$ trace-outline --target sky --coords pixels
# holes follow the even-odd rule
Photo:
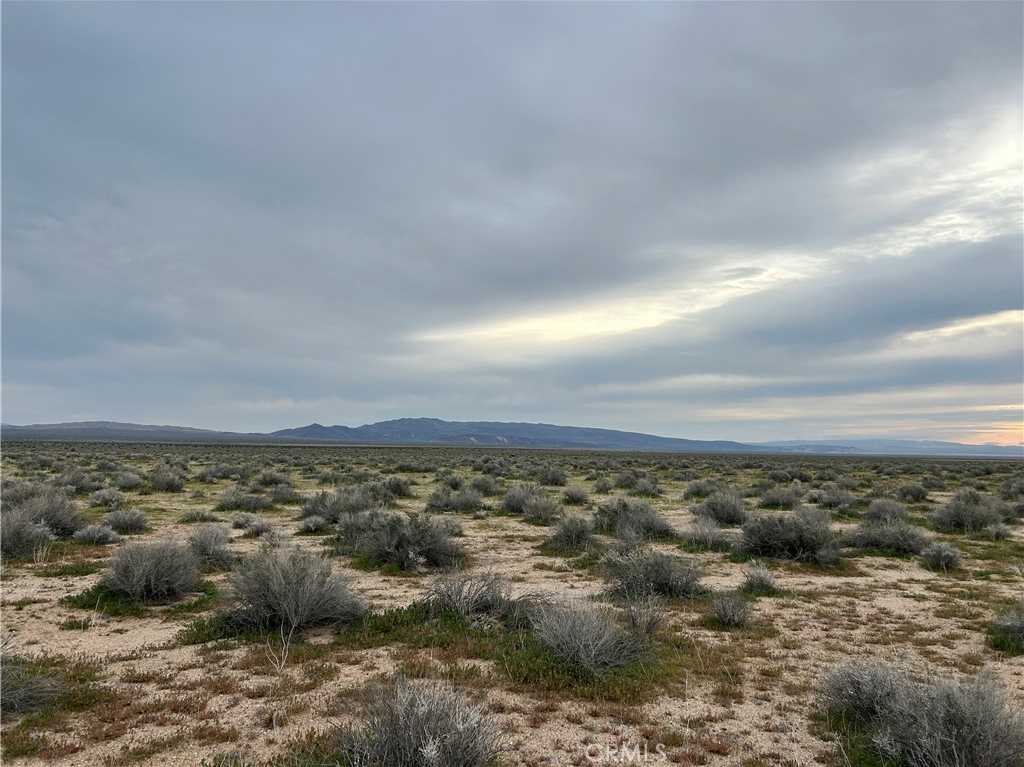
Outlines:
[[[679,437],[759,440],[881,436],[1014,444],[1024,440],[1024,253],[1022,249],[1022,5],[1018,3],[494,4],[21,3],[2,6],[2,417],[6,424],[108,419],[258,432],[316,422],[354,425],[397,417],[530,421],[627,429]]]

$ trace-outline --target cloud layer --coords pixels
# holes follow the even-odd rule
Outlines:
[[[6,4],[3,13],[3,419],[15,423],[104,418],[260,431],[312,421],[353,424],[405,415],[551,422],[626,428],[680,436],[755,439],[866,435],[1020,441],[1022,414],[1022,7],[1018,4],[656,4],[551,6],[535,4]]]

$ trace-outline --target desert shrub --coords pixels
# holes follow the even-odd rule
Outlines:
[[[910,682],[904,673],[888,665],[874,662],[848,661],[829,672],[823,680],[819,694],[819,703],[827,714],[855,727],[869,726],[883,715],[889,702],[903,697]]]
[[[545,494],[540,494],[532,497],[528,500],[524,508],[523,515],[524,519],[531,523],[541,525],[549,525],[554,523],[561,514],[561,510],[558,504],[551,498]]]
[[[241,512],[233,515],[231,519],[231,524],[234,529],[246,530],[254,525],[258,525],[262,520],[258,515],[247,512]]]
[[[634,470],[620,472],[614,476],[612,483],[615,488],[630,490],[635,487],[640,478]]]
[[[872,501],[864,515],[864,521],[871,523],[888,523],[901,521],[905,521],[907,517],[907,510],[901,503],[887,498],[880,498]]]
[[[0,515],[0,553],[5,558],[31,558],[35,552],[47,546],[55,537],[46,524],[34,520],[29,510],[22,508],[16,508],[9,510],[4,509]]]
[[[921,529],[902,520],[898,519],[893,521],[883,522],[869,522],[863,523],[845,535],[843,540],[846,545],[860,549],[874,549],[893,554],[918,554],[930,543],[929,538]]]
[[[593,532],[593,525],[590,520],[580,515],[572,514],[560,519],[553,534],[546,542],[546,546],[556,551],[575,552],[585,551],[591,547],[594,541]]]
[[[394,498],[404,498],[413,497],[412,484],[409,479],[403,477],[393,476],[388,476],[376,483],[380,485],[382,492]]]
[[[828,513],[822,510],[803,507],[789,514],[765,514],[754,517],[743,525],[739,550],[751,555],[829,564],[835,561],[836,540],[832,530]]]
[[[527,504],[534,498],[545,496],[544,492],[537,484],[527,484],[519,483],[508,488],[502,501],[502,509],[509,514],[521,515],[525,513]]]
[[[143,480],[139,475],[132,472],[122,472],[115,477],[113,481],[115,486],[120,490],[125,491],[131,491],[140,488],[143,484]]]
[[[0,676],[0,712],[4,715],[14,714],[18,715],[38,711],[53,702],[65,692],[66,686],[63,680],[40,664],[22,656],[5,653],[0,662],[2,669]]]
[[[119,549],[113,556],[109,569],[100,582],[110,591],[121,594],[138,601],[153,602],[170,601],[194,590],[198,583],[199,578],[197,562],[190,549],[182,543],[170,541],[159,541],[148,543],[132,543]]]
[[[222,521],[220,517],[210,511],[204,510],[195,510],[184,513],[179,519],[179,522],[187,524],[205,522],[218,522]]]
[[[689,499],[693,499],[697,498],[702,499],[707,497],[720,489],[719,483],[706,479],[700,479],[690,482],[684,492],[684,498]]]
[[[920,484],[914,483],[908,483],[900,486],[897,490],[897,497],[902,501],[906,503],[920,503],[927,500],[928,493],[927,489]]]
[[[150,485],[154,490],[168,492],[179,492],[183,490],[185,482],[184,477],[179,473],[170,467],[162,466],[153,470],[149,476],[149,481]]]
[[[90,505],[104,507],[115,508],[122,502],[123,497],[119,491],[113,488],[104,488],[94,492],[90,497]]]
[[[583,603],[544,604],[533,611],[531,618],[534,636],[558,658],[586,676],[597,676],[611,669],[628,665],[642,658],[647,650],[647,640],[619,626],[612,610]]]
[[[445,511],[452,512],[471,512],[480,509],[482,505],[482,498],[480,493],[472,488],[467,487],[454,491],[443,485],[432,493],[427,502],[427,510],[437,512]]]
[[[744,579],[740,589],[743,593],[754,596],[763,596],[776,594],[779,590],[774,577],[766,565],[759,562],[753,562],[744,570]]]
[[[945,572],[959,568],[961,561],[961,555],[957,548],[947,542],[934,542],[921,551],[921,562],[923,566],[930,570]]]
[[[390,565],[402,570],[413,570],[420,566],[451,567],[460,563],[464,556],[461,547],[451,539],[452,529],[444,520],[426,515],[377,510],[348,515],[339,522],[336,546],[340,551],[359,557],[376,566]]]
[[[470,483],[472,489],[484,496],[493,496],[498,495],[501,491],[501,483],[493,476],[484,474],[473,478]]]
[[[465,480],[462,476],[455,474],[447,473],[447,469],[445,472],[439,472],[438,479],[444,487],[446,487],[451,490],[460,490],[465,484]]]
[[[328,531],[331,527],[330,522],[322,517],[314,515],[308,517],[304,517],[301,521],[298,528],[298,533],[307,535],[318,534]]]
[[[719,625],[726,628],[739,628],[748,624],[750,615],[750,607],[748,601],[738,594],[729,592],[716,593],[711,600],[711,614]]]
[[[644,497],[655,497],[660,495],[661,491],[656,481],[650,478],[642,477],[636,481],[631,490],[632,495]]]
[[[250,475],[250,471],[244,467],[236,465],[216,464],[205,469],[201,475],[201,480],[208,483],[220,479],[224,479],[235,478],[240,479]]]
[[[1024,598],[1015,604],[996,615],[989,625],[988,630],[990,641],[994,647],[1014,655],[1024,654]]]
[[[548,466],[542,468],[536,472],[536,479],[540,484],[550,486],[565,486],[568,480],[566,472],[562,468],[555,466]]]
[[[32,482],[16,480],[5,480],[0,491],[0,505],[5,510],[16,508],[22,505],[28,500],[53,489],[45,485]]]
[[[645,638],[650,638],[654,636],[664,621],[665,615],[661,602],[657,596],[649,595],[644,597],[632,598],[626,604],[626,616],[629,629],[634,636]]]
[[[56,485],[63,488],[68,488],[76,494],[89,493],[104,487],[102,478],[98,476],[88,475],[79,469],[71,469],[62,473],[56,480]]]
[[[609,479],[605,477],[601,477],[596,480],[593,487],[594,492],[598,494],[606,494],[612,491],[613,485]]]
[[[728,489],[714,492],[692,511],[695,515],[711,519],[721,525],[739,525],[745,522],[747,517],[742,496],[734,490]]]
[[[263,518],[253,515],[254,518],[248,518],[243,528],[242,538],[259,538],[267,536],[273,532],[273,527],[270,522]]]
[[[226,489],[221,495],[215,508],[222,511],[230,511],[239,510],[252,512],[268,508],[273,504],[269,499],[260,495],[245,492],[237,487]]]
[[[232,607],[231,614],[234,619],[263,630],[295,631],[318,625],[335,625],[349,623],[361,617],[366,611],[365,602],[351,591],[345,578],[332,572],[330,561],[313,553],[294,548],[266,548],[243,560],[230,577]]]
[[[284,505],[301,503],[304,497],[289,483],[285,482],[274,485],[271,494],[271,503]]]
[[[75,533],[73,539],[79,543],[94,545],[110,545],[120,542],[121,537],[117,532],[107,525],[97,525],[93,524],[85,527]]]
[[[72,500],[59,491],[48,489],[28,499],[16,508],[24,513],[34,522],[45,524],[48,529],[56,536],[60,538],[69,538],[78,530],[85,526],[86,521]]]
[[[688,559],[663,553],[640,547],[636,547],[622,552],[609,553],[602,561],[603,571],[613,593],[626,598],[634,598],[655,595],[677,598],[692,597],[705,593],[706,589],[700,583],[703,574],[699,565]]]
[[[467,618],[484,615],[495,617],[503,615],[511,599],[508,582],[500,576],[495,574],[476,575],[463,573],[458,573],[440,577],[434,580],[423,599],[432,614],[452,612]]]
[[[621,496],[617,496],[600,503],[594,515],[595,527],[598,531],[623,537],[652,538],[676,538],[677,533],[670,523],[662,517],[644,501]]]
[[[792,509],[798,506],[800,502],[801,495],[798,489],[791,485],[784,487],[774,487],[767,490],[761,495],[760,506],[763,508],[776,509]]]
[[[288,477],[281,473],[265,470],[256,477],[255,482],[262,487],[269,487],[289,483]]]
[[[836,509],[848,508],[855,500],[853,494],[836,483],[825,483],[820,488],[816,502],[821,508]]]
[[[202,568],[209,570],[226,570],[231,568],[235,560],[235,556],[228,548],[230,536],[226,527],[215,524],[203,524],[194,530],[189,539],[189,545],[193,554]]]
[[[701,516],[688,528],[682,532],[681,537],[689,548],[704,551],[726,551],[730,549],[732,544],[729,538],[715,520]]]
[[[579,506],[580,505],[585,505],[589,502],[589,497],[586,489],[578,486],[573,486],[565,488],[562,495],[563,502],[567,505]]]
[[[984,537],[994,541],[1006,540],[1010,537],[1011,531],[1008,525],[1001,523],[995,523],[985,527],[981,532]]]
[[[350,509],[345,502],[337,493],[322,491],[305,500],[300,514],[304,517],[318,517],[334,524],[344,514],[364,510],[371,506],[363,506],[358,509]]]
[[[499,726],[487,716],[483,709],[471,703],[449,684],[431,683],[415,686],[399,676],[375,693],[367,708],[365,723],[341,728],[334,735],[341,764],[363,767],[485,767],[496,764],[504,745]]]
[[[137,509],[116,509],[104,517],[104,524],[121,534],[135,534],[144,532],[148,527],[148,522],[145,513]]]
[[[972,488],[960,488],[946,505],[932,512],[929,519],[935,528],[944,532],[977,532],[990,525],[1002,522],[1004,518],[1003,511],[995,500],[982,494]]]
[[[1001,495],[1004,499],[1009,501],[1024,498],[1024,476],[1011,476],[1002,483],[1000,490]]]
[[[851,725],[867,734],[869,747],[877,757],[892,764],[913,767],[964,767],[970,765],[993,767],[1019,767],[1024,749],[1024,719],[993,675],[983,674],[961,682],[945,680],[918,682],[903,672],[875,663],[845,663],[826,676],[821,693],[821,703],[831,721]]]

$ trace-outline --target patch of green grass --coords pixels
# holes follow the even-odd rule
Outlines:
[[[93,610],[112,617],[139,617],[145,614],[145,606],[140,602],[121,593],[112,591],[101,582],[84,591],[67,597],[61,601],[66,605],[80,609]]]
[[[58,741],[46,736],[45,731],[62,730],[69,714],[85,711],[101,701],[110,699],[115,693],[97,683],[99,663],[53,655],[42,655],[34,657],[5,656],[3,661],[7,670],[17,663],[20,674],[52,678],[60,686],[56,694],[33,711],[22,714],[15,725],[4,730],[0,751],[4,760],[28,756],[54,759],[77,751],[79,747],[71,741]],[[12,684],[9,678],[4,684]]]
[[[188,601],[176,603],[165,611],[168,616],[186,615],[206,611],[214,607],[218,599],[219,593],[216,584],[208,580],[202,580],[198,587],[200,596]]]
[[[227,615],[216,613],[211,615],[196,618],[179,631],[175,639],[176,643],[180,645],[195,645],[224,640],[235,639],[255,641],[258,637],[258,633],[242,626]]]
[[[88,560],[81,560],[72,562],[53,563],[36,570],[34,574],[40,577],[74,577],[90,575],[100,571],[104,567],[104,563],[100,561]]]
[[[812,719],[811,732],[822,739],[827,739],[830,733],[835,736],[838,748],[831,763],[836,767],[900,767],[895,763],[879,756],[873,747],[870,735],[865,729],[853,726],[844,719],[831,717],[818,713]]]
[[[664,678],[665,668],[655,652],[648,659],[596,674],[568,663],[556,656],[530,633],[518,632],[505,637],[496,659],[496,666],[505,674],[515,687],[530,694],[555,693],[590,700],[631,703],[649,698],[659,689]]]

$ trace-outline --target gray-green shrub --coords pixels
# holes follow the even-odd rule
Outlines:
[[[139,601],[152,602],[170,601],[194,590],[199,582],[198,564],[190,549],[183,543],[171,541],[158,541],[147,543],[131,543],[119,549],[113,556],[108,570],[100,582],[111,591]]]

